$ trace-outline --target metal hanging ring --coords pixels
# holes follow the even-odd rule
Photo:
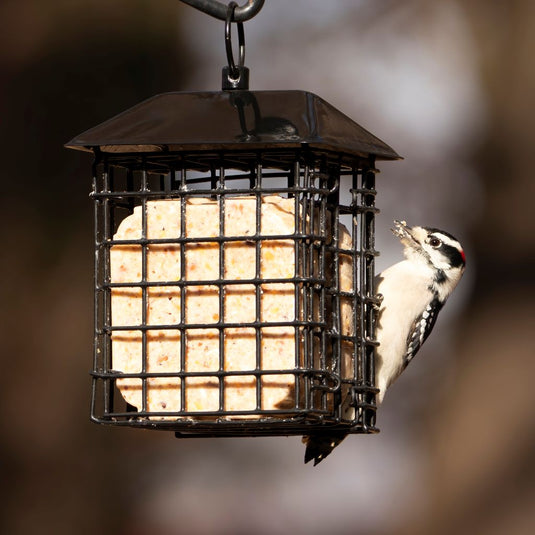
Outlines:
[[[238,79],[239,75],[239,70],[235,63],[233,53],[231,35],[231,24],[234,20],[234,12],[238,4],[234,1],[229,3],[227,11],[227,16],[225,22],[225,42],[227,58],[229,69],[229,75],[234,79]],[[242,22],[237,22],[238,30],[239,58],[239,67],[244,67],[245,51],[245,45],[244,28]]]

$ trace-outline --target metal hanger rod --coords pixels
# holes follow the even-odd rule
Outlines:
[[[216,0],[181,0],[181,1],[194,7],[205,13],[222,20],[226,20],[228,8],[228,6]],[[255,16],[262,8],[265,0],[248,0],[245,5],[236,7],[234,13],[233,22],[243,22],[248,20]]]

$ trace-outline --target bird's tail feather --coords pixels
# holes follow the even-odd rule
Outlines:
[[[344,439],[347,435],[347,433],[339,433],[334,434],[315,436],[307,436],[303,437],[303,441],[306,445],[306,448],[304,462],[307,463],[312,460],[314,460],[314,466],[315,466],[328,456]]]

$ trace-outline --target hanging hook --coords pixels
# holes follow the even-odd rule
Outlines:
[[[216,0],[180,0],[183,2],[203,12],[221,20],[226,20],[228,10],[228,6]],[[244,22],[254,17],[262,8],[265,0],[248,0],[245,5],[236,7],[234,14],[233,22]]]
[[[231,24],[235,17],[235,12],[238,6],[236,2],[232,1],[227,8],[227,13],[225,21],[225,43],[228,66],[223,68],[222,85],[222,90],[241,89],[248,89],[249,75],[249,70],[244,66],[245,52],[245,44],[244,29],[242,21],[237,23],[238,29],[239,62],[237,67],[233,55],[231,35]]]

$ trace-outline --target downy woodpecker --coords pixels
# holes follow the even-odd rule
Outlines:
[[[393,233],[399,237],[404,249],[405,260],[390,266],[375,278],[376,292],[382,299],[378,314],[376,338],[379,344],[375,352],[375,383],[379,391],[375,398],[378,406],[383,401],[386,390],[399,376],[416,354],[429,335],[435,324],[438,314],[460,280],[465,267],[465,254],[458,240],[449,233],[433,228],[415,226],[410,228],[405,222],[395,221]],[[319,464],[345,438],[346,434],[338,433],[331,436],[303,437],[306,445],[305,462],[314,459],[314,465]]]

